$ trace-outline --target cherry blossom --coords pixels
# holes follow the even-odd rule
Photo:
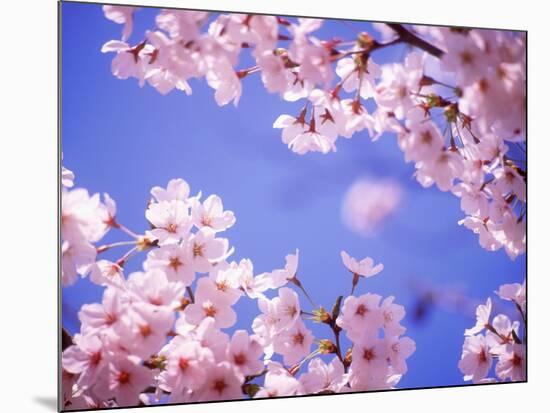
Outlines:
[[[264,397],[396,388],[416,347],[402,324],[406,310],[392,296],[386,297],[371,292],[358,296],[352,295],[359,280],[379,274],[384,267],[368,257],[360,261],[341,251],[344,267],[353,274],[351,295],[338,297],[331,313],[311,301],[298,270],[299,252],[287,255],[285,267],[254,274],[253,260],[227,261],[235,251],[222,233],[237,222],[216,193],[201,201],[202,192],[192,197],[189,184],[180,178],[152,188],[144,216],[152,228],[141,235],[125,227],[110,195],[90,194],[85,188],[74,188],[74,174],[63,167],[61,206],[61,282],[66,289],[86,275],[104,292],[100,303],[84,304],[79,312],[80,330],[62,356],[64,408],[95,408]],[[406,162],[412,162],[417,183],[457,195],[464,216],[458,223],[478,236],[480,245],[489,251],[503,250],[512,260],[526,252],[526,182],[525,155],[526,123],[526,38],[521,34],[473,29],[377,24],[380,41],[363,31],[350,39],[318,39],[323,20],[166,9],[158,12],[153,29],[132,34],[135,6],[103,6],[106,19],[124,26],[121,38],[104,42],[101,52],[112,53],[111,74],[120,79],[133,78],[163,94],[183,92],[190,96],[194,80],[204,80],[214,91],[214,101],[220,106],[239,102],[250,76],[258,76],[267,91],[297,105],[298,111],[280,115],[271,126],[281,130],[281,140],[296,155],[309,156],[312,151],[326,155],[336,151],[340,138],[370,137],[374,141],[394,138]],[[466,330],[459,368],[468,382],[525,381],[526,318],[525,283],[501,285],[496,294],[519,315],[498,314],[491,298],[477,308],[475,327]],[[386,192],[378,199],[349,201],[356,206],[348,210],[357,232],[369,232],[398,206],[399,194]],[[378,65],[377,51],[405,42],[412,46],[401,60]],[[250,326],[237,324],[236,303],[241,300],[258,301],[249,308],[258,308]],[[131,239],[98,244],[110,229]],[[125,278],[126,263],[142,257],[142,268]],[[294,287],[298,287],[315,308],[305,312]],[[310,321],[326,328],[326,336],[313,337]],[[127,246],[118,259],[101,255]],[[319,357],[331,353],[332,361]]]
[[[167,355],[166,370],[162,373],[162,377],[165,382],[165,388],[173,393],[179,393],[185,388],[189,388],[196,389],[201,387],[206,380],[206,372],[204,367],[214,362],[213,354],[209,349],[202,346],[199,342],[190,340],[179,340],[177,344],[173,344],[171,350]]]
[[[180,239],[187,235],[191,228],[192,223],[186,206],[182,201],[176,200],[171,201],[164,201],[150,204],[146,212],[146,216],[149,221],[154,227],[150,232],[151,236],[158,240],[160,245],[173,243],[177,243]]]
[[[216,238],[214,232],[208,227],[203,227],[189,238],[187,243],[188,253],[190,257],[192,266],[195,271],[204,273],[209,271],[215,262],[224,260],[227,256],[231,254],[232,250],[228,250],[228,240],[224,238]]]
[[[498,357],[498,361],[496,367],[496,374],[502,379],[509,379],[512,381],[526,381],[526,368],[525,349],[525,345],[513,343],[501,346],[496,351]]]
[[[355,374],[360,376],[385,377],[387,374],[389,366],[387,361],[388,355],[389,357],[388,349],[384,340],[366,335],[361,339],[356,341],[352,350],[352,363]]]
[[[139,396],[147,387],[151,381],[153,374],[151,370],[139,364],[132,357],[118,357],[113,359],[109,362],[108,371],[108,375],[102,378],[97,384],[96,392],[103,395],[108,395],[112,397],[116,400],[118,406],[129,406],[136,405],[139,401]]]
[[[96,257],[96,249],[90,244],[86,242],[78,243],[71,243],[67,241],[64,241],[61,248],[62,254],[62,260],[61,265],[62,269],[61,274],[61,281],[64,286],[74,284],[78,278],[78,274],[85,275]]]
[[[283,355],[285,364],[290,365],[299,361],[310,353],[311,348],[314,338],[310,330],[307,329],[301,319],[297,319],[290,328],[284,330],[277,334],[274,340],[274,351],[282,355]]]
[[[382,297],[378,295],[369,293],[358,297],[351,296],[347,297],[343,304],[342,311],[336,322],[341,328],[345,330],[349,337],[353,340],[359,339],[366,334],[376,336],[384,320],[384,316],[380,310],[379,304]]]
[[[492,364],[492,357],[490,353],[490,349],[483,335],[473,335],[465,339],[462,357],[459,363],[459,368],[464,374],[464,381],[471,380],[475,383],[478,383],[487,376]]]
[[[526,37],[519,33],[472,29],[457,31],[444,27],[409,26],[397,24],[376,24],[374,28],[382,34],[382,41],[375,40],[371,33],[361,32],[353,39],[318,39],[314,34],[324,24],[322,19],[292,19],[246,14],[211,14],[199,11],[161,10],[156,19],[157,30],[148,31],[141,42],[131,45],[127,43],[127,36],[106,42],[101,51],[115,53],[112,65],[113,74],[122,79],[137,78],[141,86],[147,82],[163,94],[175,89],[191,94],[190,79],[203,77],[215,91],[214,97],[219,106],[239,101],[246,78],[258,73],[268,92],[280,94],[287,101],[306,100],[298,115],[280,115],[272,126],[282,130],[282,141],[296,154],[305,155],[311,152],[327,153],[336,151],[338,137],[350,138],[367,131],[374,141],[387,133],[395,135],[406,161],[415,161],[416,178],[423,187],[437,186],[441,191],[451,191],[461,198],[465,226],[481,236],[480,244],[491,252],[503,248],[512,259],[525,252],[525,173],[522,159],[513,160],[507,155],[511,148],[504,141],[522,146],[525,139]],[[512,193],[520,203],[505,220],[491,217],[495,225],[485,232],[476,222],[485,221],[492,203],[508,202]],[[374,61],[377,50],[391,47],[398,43],[409,43],[413,48],[401,62],[391,62],[379,66]],[[135,7],[105,6],[106,18],[130,27]],[[242,68],[239,64],[242,55],[248,48],[256,66]],[[369,113],[372,102],[376,109]],[[228,214],[226,226],[232,221]]]
[[[192,265],[192,258],[186,245],[174,244],[169,244],[153,250],[149,251],[147,258],[144,262],[144,270],[150,270],[156,268],[162,270],[171,281],[180,281],[186,286],[191,285],[195,278],[195,271]]]
[[[193,397],[193,400],[198,401],[227,400],[238,399],[242,398],[242,380],[229,362],[222,362],[208,368],[206,372],[206,380],[205,382]]]
[[[232,337],[228,349],[228,359],[232,361],[241,374],[245,376],[251,376],[261,373],[263,369],[263,363],[258,359],[263,353],[263,349],[261,345],[253,336],[249,336],[245,330],[237,330]]]
[[[284,396],[290,396],[303,394],[304,390],[300,382],[285,369],[281,364],[274,362],[269,362],[267,366],[267,372],[265,377],[264,386],[256,393],[256,397],[261,398]]]
[[[375,236],[382,227],[383,223],[397,210],[403,197],[403,191],[400,185],[395,181],[388,179],[382,179],[376,180],[364,178],[360,178],[353,183],[348,190],[344,198],[342,206],[342,218],[349,229],[358,234],[367,237]]]
[[[337,357],[334,357],[329,364],[325,364],[320,358],[316,358],[310,361],[308,365],[308,372],[301,375],[300,380],[306,394],[315,393],[326,391],[341,392],[346,384],[348,379],[344,367]]]
[[[107,260],[100,260],[93,263],[88,269],[90,273],[90,280],[97,284],[106,286],[107,285],[119,286],[124,284],[124,280],[123,270],[121,266],[117,264]]]
[[[408,368],[405,360],[409,357],[414,353],[416,349],[416,345],[414,341],[408,337],[404,337],[400,338],[397,336],[393,336],[387,340],[388,350],[389,357],[393,371],[398,374],[404,374],[407,372]]]
[[[235,222],[235,218],[233,212],[223,210],[223,205],[221,199],[215,195],[211,195],[204,201],[201,203],[197,201],[192,209],[192,218],[195,225],[199,228],[206,227],[211,228],[215,231],[222,231],[231,227]]]
[[[122,40],[125,41],[129,38],[132,32],[133,28],[133,13],[140,8],[135,7],[121,6],[105,5],[103,9],[105,17],[119,24],[124,24],[124,27],[122,35]]]
[[[458,366],[464,375],[464,380],[476,383],[491,381],[526,381],[526,362],[525,358],[526,346],[526,319],[525,308],[521,303],[521,298],[517,298],[525,284],[504,284],[495,292],[502,300],[516,302],[514,310],[519,314],[519,320],[513,321],[505,314],[497,314],[491,321],[490,316],[492,308],[492,301],[488,297],[486,305],[479,305],[476,310],[476,324],[473,328],[466,330],[462,354]],[[494,364],[494,377],[490,377]],[[496,358],[496,364],[493,363]]]
[[[464,334],[467,336],[471,336],[476,334],[485,329],[487,325],[489,325],[490,318],[492,306],[492,302],[489,297],[485,305],[479,305],[476,310],[476,325],[470,329],[467,329]]]
[[[347,252],[341,250],[341,257],[345,267],[354,275],[353,285],[357,284],[358,278],[359,276],[367,278],[375,275],[381,272],[384,267],[381,263],[374,265],[374,262],[372,258],[368,257],[360,261],[358,261],[354,258],[350,256]]]
[[[496,293],[501,299],[506,300],[512,301],[518,305],[525,312],[526,298],[526,289],[525,282],[522,284],[516,283],[510,284],[506,284],[502,285]]]

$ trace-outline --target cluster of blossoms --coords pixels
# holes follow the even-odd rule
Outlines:
[[[459,222],[478,235],[481,246],[491,251],[503,248],[512,259],[525,252],[526,173],[525,164],[526,93],[525,36],[519,33],[487,30],[418,26],[407,28],[401,24],[374,25],[383,33],[380,41],[364,31],[351,41],[335,38],[320,40],[313,35],[325,22],[320,19],[285,19],[280,17],[244,14],[212,14],[203,11],[163,10],[156,17],[157,30],[147,32],[143,41],[135,45],[127,44],[135,7],[104,6],[105,17],[124,25],[122,40],[107,41],[102,50],[116,53],[112,63],[112,73],[120,79],[137,78],[141,85],[148,83],[164,94],[176,88],[191,94],[190,79],[203,77],[214,90],[218,105],[238,102],[242,92],[242,79],[257,72],[267,90],[290,102],[303,101],[302,109],[294,115],[282,114],[272,125],[282,131],[282,140],[295,154],[335,152],[337,137],[350,138],[356,133],[367,132],[375,141],[386,133],[394,134],[407,162],[414,162],[416,179],[425,187],[436,186],[442,191],[449,191],[461,198],[461,207],[467,217]],[[372,59],[378,50],[404,43],[414,47],[401,63],[379,65]],[[256,64],[250,68],[237,69],[242,50],[248,50]],[[509,145],[521,152],[519,160],[514,158]],[[366,110],[370,104],[375,104],[375,111]]]
[[[352,231],[360,235],[368,237],[373,236],[379,231],[383,223],[387,219],[396,211],[400,204],[402,197],[402,190],[398,182],[388,179],[373,180],[365,178],[362,178],[355,181],[348,190],[344,198],[342,206],[342,218],[347,227]]]
[[[492,318],[492,300],[488,298],[486,304],[478,306],[476,312],[476,322],[475,326],[465,331],[465,338],[459,367],[464,375],[464,380],[476,383],[487,383],[501,381],[526,381],[526,292],[525,280],[523,284],[514,283],[502,285],[496,293],[501,299],[512,302],[520,317],[519,321],[511,321],[509,317],[503,314],[498,314]],[[493,365],[493,359],[497,359],[494,371],[495,377],[488,377]]]
[[[116,204],[106,193],[102,203],[99,194],[90,195],[86,189],[80,188],[73,188],[74,174],[63,166],[61,179],[62,187],[61,220],[62,250],[61,280],[64,287],[73,284],[78,280],[78,274],[83,275],[87,274],[89,266],[95,262],[97,253],[96,248],[93,244],[101,240],[108,230],[115,225],[114,217],[116,213]]]
[[[251,260],[227,261],[234,250],[220,234],[235,223],[234,213],[224,210],[221,198],[214,194],[201,201],[202,195],[190,196],[190,186],[182,179],[170,180],[166,188],[153,187],[145,215],[152,228],[141,235],[135,234],[117,221],[113,201],[106,195],[104,204],[99,201],[99,195],[89,196],[84,189],[64,190],[62,197],[62,237],[71,246],[86,242],[91,252],[67,254],[63,248],[62,277],[65,286],[75,282],[78,273],[104,288],[101,303],[84,304],[79,311],[80,331],[62,353],[63,381],[63,405],[65,409],[76,409],[236,399],[393,388],[407,369],[406,360],[415,350],[414,341],[403,336],[405,329],[400,323],[406,313],[403,307],[374,294],[346,297],[340,312],[341,295],[330,314],[322,306],[310,312],[303,311],[297,294],[290,286],[297,286],[309,297],[297,276],[299,252],[287,255],[285,267],[255,276]],[[379,273],[383,267],[368,258],[358,262],[342,251],[343,264],[353,275],[353,291],[360,277],[368,277]],[[237,316],[234,306],[242,298],[256,300],[260,312],[251,325],[252,332],[235,328]],[[132,240],[98,246],[94,245],[109,228],[116,228],[131,236]],[[125,264],[140,252],[147,252],[142,271],[125,274]],[[306,327],[306,321],[329,325],[328,331],[334,338],[315,339],[311,330]],[[132,245],[116,262],[97,258],[106,250]],[[340,331],[345,332],[352,344],[345,350],[340,341]],[[277,293],[271,299],[267,295],[270,289]]]

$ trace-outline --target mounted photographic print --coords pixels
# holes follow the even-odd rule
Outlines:
[[[403,23],[181,9],[61,1],[60,6],[60,224],[59,407],[60,411],[260,399],[517,382],[527,380],[526,231],[527,214],[526,75],[527,32],[506,30]]]

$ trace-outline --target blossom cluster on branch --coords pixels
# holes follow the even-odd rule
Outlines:
[[[115,202],[106,194],[102,203],[98,194],[90,196],[84,189],[64,189],[62,195],[62,281],[67,286],[77,282],[79,275],[104,288],[102,302],[83,305],[79,311],[80,331],[62,353],[64,409],[126,406],[342,392],[393,388],[407,370],[406,360],[415,350],[415,341],[403,336],[405,329],[400,323],[406,311],[390,297],[384,298],[375,294],[353,295],[360,278],[373,276],[382,270],[382,264],[374,265],[370,257],[359,262],[342,251],[343,264],[352,275],[351,295],[338,297],[331,312],[314,305],[298,277],[299,250],[286,256],[285,268],[255,275],[252,260],[228,261],[234,250],[220,234],[236,222],[233,212],[224,210],[222,200],[214,194],[202,200],[202,193],[191,197],[189,185],[183,179],[173,179],[166,188],[153,187],[145,215],[152,228],[140,236],[117,221]],[[239,317],[233,306],[241,299],[256,300],[260,312],[248,330],[234,329]],[[95,246],[109,229],[117,229],[129,236],[131,240]],[[125,274],[125,263],[146,251],[141,271]],[[117,261],[98,259],[105,251],[126,246],[130,248]],[[316,338],[306,325],[310,322],[327,325],[327,337]],[[313,307],[312,311],[305,311],[293,286],[302,291]],[[341,331],[350,339],[352,345],[346,349],[340,338]]]
[[[511,321],[509,317],[503,314],[498,314],[492,318],[492,301],[489,297],[486,303],[478,306],[476,312],[476,322],[475,326],[465,331],[465,338],[459,367],[464,375],[464,380],[476,383],[483,383],[526,380],[526,346],[527,342],[526,325],[527,321],[526,306],[526,292],[525,280],[523,284],[516,283],[502,285],[496,293],[500,299],[511,302],[514,306],[519,316],[519,320]],[[495,377],[488,377],[494,364],[496,359],[494,370]]]
[[[434,185],[442,191],[449,191],[461,198],[461,207],[466,216],[460,223],[478,235],[480,245],[491,252],[503,248],[512,259],[525,252],[526,177],[525,158],[526,99],[525,35],[519,33],[491,30],[420,26],[408,27],[399,24],[375,25],[382,31],[383,39],[378,42],[371,33],[362,32],[352,39],[319,39],[313,35],[325,22],[321,19],[300,18],[295,20],[273,16],[245,14],[211,14],[203,11],[161,10],[156,18],[157,29],[146,32],[144,39],[135,45],[127,44],[135,7],[104,6],[106,17],[124,25],[122,40],[111,40],[103,46],[102,51],[116,53],[112,63],[112,73],[120,79],[137,78],[141,86],[148,83],[163,94],[177,88],[191,95],[190,80],[204,78],[215,91],[215,99],[218,104],[238,103],[243,90],[243,78],[258,73],[268,93],[276,93],[288,102],[303,101],[302,109],[293,115],[281,114],[272,126],[282,130],[282,140],[295,154],[335,151],[338,137],[348,138],[365,131],[376,141],[385,133],[394,134],[407,162],[414,162],[416,178],[424,188]],[[399,44],[407,44],[414,48],[401,62],[380,66],[373,59],[378,51]],[[237,68],[243,51],[248,51],[256,64],[247,68]],[[511,154],[510,145],[520,152],[519,159]],[[371,113],[366,109],[370,101],[377,108]]]

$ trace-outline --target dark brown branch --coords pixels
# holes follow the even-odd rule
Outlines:
[[[69,334],[65,328],[62,328],[62,338],[61,336],[62,351],[63,351],[67,348],[73,344],[73,340],[70,334]]]
[[[411,45],[419,48],[438,58],[442,57],[445,52],[432,44],[417,36],[405,28],[402,24],[392,23],[386,23],[386,25],[396,32],[400,41]]]

